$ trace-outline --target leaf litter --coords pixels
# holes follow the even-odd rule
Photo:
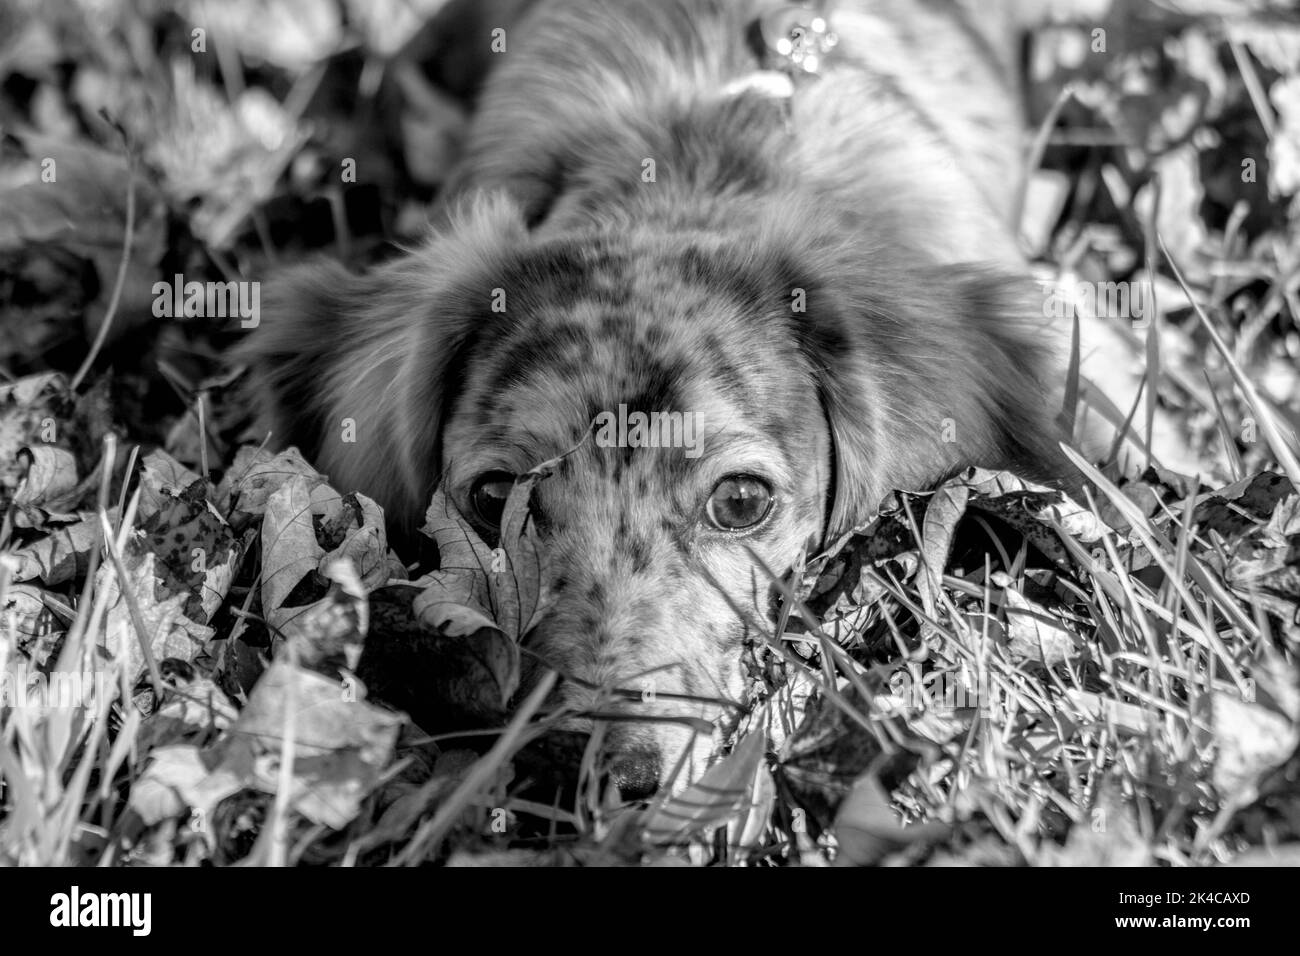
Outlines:
[[[93,23],[53,25],[22,4],[12,12],[14,43],[0,36],[0,128],[0,371],[0,669],[8,697],[0,703],[0,860],[30,863],[224,862],[629,862],[1206,865],[1294,851],[1300,635],[1300,499],[1262,416],[1292,437],[1300,420],[1300,322],[1294,279],[1300,211],[1300,33],[1265,4],[1170,13],[1100,2],[1094,14],[1115,46],[1105,58],[1088,56],[1089,30],[1065,21],[1034,35],[1030,95],[1039,117],[1070,83],[1025,204],[1023,233],[1045,282],[1122,280],[1156,289],[1154,333],[1109,324],[1135,356],[1135,378],[1085,363],[1070,422],[1134,423],[1070,495],[1004,472],[970,470],[931,490],[899,489],[871,522],[809,560],[787,583],[783,612],[755,655],[753,709],[706,778],[643,807],[612,806],[597,792],[558,808],[531,799],[523,753],[557,723],[539,702],[527,718],[526,636],[548,609],[546,554],[528,507],[551,462],[522,477],[508,499],[502,539],[491,548],[441,492],[431,498],[424,531],[438,559],[406,566],[393,550],[380,508],[358,489],[335,488],[295,449],[268,451],[218,363],[226,333],[183,316],[155,322],[151,287],[179,272],[221,280],[264,273],[279,256],[323,245],[297,223],[322,218],[339,253],[366,262],[428,209],[403,197],[437,188],[463,135],[466,105],[396,66],[396,92],[347,80],[341,51],[410,62],[421,16],[407,6],[284,0],[266,14],[285,29],[242,30],[248,19],[224,12],[236,72],[194,70],[187,25],[111,3]],[[132,62],[119,38],[147,23],[163,38],[152,63]],[[1188,287],[1144,257],[1145,223],[1153,223]],[[100,375],[70,388],[93,335],[107,325]],[[330,170],[346,155],[362,155],[369,181],[340,191]],[[1226,334],[1228,352],[1212,348],[1194,303]],[[115,317],[109,303],[124,242],[130,253]],[[91,680],[98,696],[56,685],[68,673]],[[399,213],[387,221],[357,213],[383,200]],[[41,159],[56,161],[60,189],[40,181]],[[273,840],[277,818],[291,821],[292,849]],[[368,120],[396,102],[381,134]],[[1160,374],[1141,371],[1154,343]]]

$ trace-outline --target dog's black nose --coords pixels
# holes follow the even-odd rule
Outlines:
[[[618,754],[610,765],[609,772],[609,780],[618,790],[623,800],[630,802],[648,799],[658,790],[661,765],[659,755],[651,750]]]

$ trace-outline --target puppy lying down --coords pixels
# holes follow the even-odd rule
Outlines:
[[[753,555],[779,573],[835,535],[865,521],[892,488],[921,489],[972,463],[1048,478],[1060,473],[1053,424],[1056,339],[1012,242],[1007,220],[1017,182],[1021,137],[1009,62],[1014,32],[995,4],[980,4],[978,19],[962,5],[911,0],[851,0],[794,10],[758,0],[534,0],[518,22],[502,23],[505,51],[494,56],[463,164],[448,191],[445,220],[420,248],[365,276],[329,264],[289,275],[247,348],[280,444],[296,444],[342,487],[379,499],[394,524],[413,529],[439,486],[491,544],[513,476],[574,448],[533,496],[534,516],[550,556],[552,608],[526,646],[562,675],[556,703],[583,710],[599,687],[653,687],[656,695],[621,703],[629,718],[687,713],[719,724],[712,741],[670,721],[617,720],[605,728],[612,778],[629,798],[652,792],[687,750],[679,784],[701,772],[734,714],[690,697],[738,700],[745,693],[740,662],[752,619],[768,615],[772,588]],[[668,427],[668,448],[638,430],[638,413]],[[355,420],[356,442],[343,442],[342,419]]]

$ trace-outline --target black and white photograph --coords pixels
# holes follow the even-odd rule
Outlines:
[[[1054,870],[1028,887],[1111,868],[1147,868],[1087,897],[1089,926],[1202,931],[1223,946],[1253,925],[1242,867],[1300,866],[1300,7],[1277,0],[0,0],[0,867],[43,871],[32,925],[151,935],[149,894],[108,892],[136,874],[240,868],[365,869],[858,868]],[[1201,895],[1170,881],[1202,870],[1217,874]]]

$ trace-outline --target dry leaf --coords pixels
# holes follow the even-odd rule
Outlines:
[[[139,485],[141,495],[138,513],[142,521],[157,515],[174,499],[180,497],[182,493],[200,479],[199,475],[182,465],[164,451],[156,450],[143,458],[141,465]]]
[[[145,661],[128,602],[121,590],[127,587],[134,596],[146,631],[142,638],[148,641],[156,662],[172,657],[189,663],[203,651],[215,633],[210,627],[199,625],[185,616],[184,609],[193,596],[187,592],[171,594],[167,590],[157,569],[157,557],[144,546],[142,533],[131,536],[122,558],[129,580],[120,583],[110,564],[102,565],[96,577],[96,590],[104,590],[107,596],[104,647],[110,655],[121,663],[130,681],[134,682],[144,672]]]
[[[679,844],[702,832],[736,820],[749,821],[752,808],[770,798],[770,791],[759,784],[759,777],[769,775],[764,760],[767,748],[766,734],[759,730],[750,733],[738,743],[732,753],[708,768],[697,782],[647,811],[643,828],[645,840],[652,844]]]
[[[16,550],[13,555],[19,565],[14,577],[21,581],[38,579],[48,586],[57,585],[84,575],[88,571],[89,555],[101,547],[103,538],[102,524],[97,513],[82,512],[76,522],[51,527],[46,535],[31,544]],[[109,513],[110,522],[116,523],[118,514],[114,507]]]
[[[253,445],[240,448],[217,491],[214,501],[218,509],[236,526],[243,526],[238,519],[264,516],[269,498],[291,478],[299,477],[307,481],[313,514],[333,514],[337,510],[339,497],[322,476],[308,464],[295,447],[273,454]]]
[[[1261,779],[1293,755],[1300,744],[1300,697],[1294,672],[1284,661],[1270,653],[1259,665],[1249,689],[1251,696],[1247,700],[1236,694],[1219,691],[1211,693],[1211,734],[1215,744],[1214,785],[1225,801],[1239,807],[1255,799]]]
[[[1042,605],[1025,597],[1016,590],[1009,576],[1002,572],[995,572],[993,582],[1003,588],[1006,618],[1006,637],[1009,650],[1013,659],[1037,661],[1049,666],[1075,661],[1085,652],[1083,639],[1065,627],[1061,619]]]
[[[326,553],[317,540],[312,517],[310,480],[295,474],[282,484],[268,499],[262,530],[262,558],[261,591],[264,616],[274,632],[285,638],[292,638],[299,631],[294,620],[303,614],[310,602],[292,607],[286,606],[286,601],[307,575],[315,573]]]
[[[78,481],[76,460],[71,452],[53,445],[35,444],[23,448],[19,453],[20,463],[26,464],[26,474],[13,499],[13,503],[20,511],[29,512],[42,509],[48,512],[64,512],[69,504],[64,500],[77,489]],[[26,527],[38,527],[40,522],[30,515]]]
[[[835,861],[837,866],[861,866],[878,864],[889,854],[917,841],[937,841],[947,837],[952,828],[943,823],[925,823],[904,827],[893,808],[889,797],[875,774],[869,772],[860,777],[839,807],[835,823],[835,835],[840,848]]]

